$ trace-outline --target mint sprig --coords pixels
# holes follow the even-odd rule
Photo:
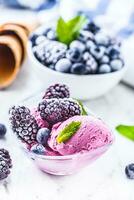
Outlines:
[[[120,134],[133,141],[134,141],[134,126],[122,125],[118,125],[116,128],[116,129]]]
[[[83,104],[80,100],[76,100],[81,108],[82,112],[81,115],[88,115],[87,111],[85,109]]]
[[[81,122],[77,121],[76,122],[74,121],[72,122],[63,129],[59,134],[56,139],[59,144],[63,142],[66,142],[68,140],[77,132],[81,125]]]
[[[57,23],[56,32],[57,32],[57,36],[59,41],[68,45],[74,40],[77,38],[82,27],[86,22],[86,20],[87,20],[85,16],[81,15],[82,16],[76,16],[76,17],[72,19],[67,22],[66,23],[62,17],[60,17]]]

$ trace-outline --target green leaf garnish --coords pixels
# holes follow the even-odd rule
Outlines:
[[[68,45],[69,44],[75,39],[77,38],[82,27],[86,22],[86,20],[87,20],[85,16],[81,15],[82,16],[76,16],[76,17],[72,19],[67,22],[66,23],[62,17],[60,17],[57,23],[56,32],[57,32],[57,36],[59,41]]]
[[[80,100],[76,100],[80,106],[82,111],[82,115],[88,115],[87,111],[85,109],[83,104]]]
[[[122,135],[134,141],[134,126],[120,125],[116,127],[116,130]]]
[[[72,122],[63,129],[59,134],[56,139],[59,144],[63,142],[66,142],[68,140],[77,132],[81,125],[81,122],[77,121],[76,122],[74,121]]]

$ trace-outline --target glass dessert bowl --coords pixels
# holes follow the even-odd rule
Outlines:
[[[67,175],[72,174],[78,172],[82,168],[86,166],[97,159],[105,152],[106,152],[113,142],[113,135],[111,131],[108,127],[103,121],[96,117],[86,108],[78,101],[71,98],[69,92],[68,88],[64,85],[57,84],[52,86],[51,86],[46,90],[45,95],[40,94],[31,98],[25,100],[18,106],[14,106],[9,110],[10,117],[9,117],[12,130],[17,135],[21,142],[28,156],[34,160],[34,162],[41,171],[51,174],[56,175]],[[37,102],[41,102],[37,105]]]

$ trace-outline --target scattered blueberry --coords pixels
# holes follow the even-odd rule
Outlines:
[[[44,155],[46,151],[45,147],[41,144],[35,144],[31,147],[30,151],[31,149],[31,152],[36,153],[34,154]]]
[[[102,64],[99,68],[98,72],[101,74],[106,73],[110,73],[111,71],[111,69],[109,65],[107,64]]]
[[[120,70],[123,66],[123,62],[119,59],[114,59],[116,60],[112,60],[110,63],[112,70],[112,71],[116,71]]]
[[[43,128],[39,129],[36,136],[37,142],[45,146],[47,143],[48,139],[50,135],[50,130],[47,128]]]
[[[4,137],[7,131],[7,130],[4,124],[0,124],[0,138]]]
[[[97,44],[101,45],[108,46],[109,42],[109,37],[104,34],[100,32],[101,33],[96,34],[95,36],[95,40]]]
[[[68,73],[66,72],[69,72],[72,64],[70,60],[66,58],[64,58],[60,59],[56,64],[55,67],[56,71]]]
[[[134,179],[134,163],[127,165],[125,169],[126,176],[130,179]]]
[[[74,49],[69,49],[66,54],[66,57],[72,61],[75,62],[79,62],[81,58],[81,52],[76,48],[72,48]]]
[[[71,69],[71,73],[76,74],[81,74],[82,75],[87,73],[86,65],[85,65],[81,63],[76,63],[72,65]]]
[[[83,52],[85,49],[85,45],[81,42],[77,40],[73,40],[75,41],[71,42],[70,46],[71,50],[72,48],[76,48],[81,52]]]
[[[96,58],[94,59],[101,59],[105,52],[105,47],[101,46],[95,46],[90,49],[90,53]]]

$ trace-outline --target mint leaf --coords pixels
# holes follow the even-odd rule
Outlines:
[[[56,139],[58,143],[66,142],[68,140],[77,132],[80,127],[81,123],[82,122],[76,121],[77,122],[74,121],[72,122],[63,129],[59,134]]]
[[[134,141],[134,126],[120,125],[116,127],[116,130],[122,135]]]
[[[80,100],[76,100],[80,106],[82,111],[82,115],[88,115],[87,111],[85,109],[83,104]]]
[[[58,39],[59,41],[68,45],[69,44],[75,39],[76,39],[79,34],[80,30],[85,23],[86,21],[86,17],[82,16],[76,16],[76,17],[67,22],[64,21],[63,18],[60,17],[57,23],[56,31],[57,33]]]

